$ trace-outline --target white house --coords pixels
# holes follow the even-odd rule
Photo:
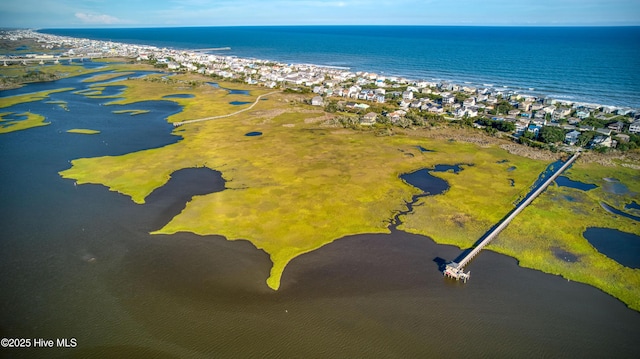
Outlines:
[[[321,96],[316,96],[312,98],[311,103],[314,106],[324,106],[324,104],[323,100]]]
[[[640,120],[636,120],[630,125],[629,130],[630,133],[640,133]]]
[[[591,145],[593,147],[599,146],[608,147],[613,147],[613,142],[611,137],[609,136],[597,136],[592,140]]]
[[[588,117],[592,114],[587,110],[579,110],[581,111],[577,111],[576,116],[581,119],[583,119]]]
[[[403,100],[407,101],[411,101],[413,98],[413,92],[411,91],[404,91],[402,94],[402,96]]]
[[[442,103],[443,105],[448,104],[453,104],[455,101],[455,96],[449,93],[445,93],[443,94],[442,95]]]
[[[469,116],[470,117],[477,117],[478,115],[478,107],[474,106],[470,106],[465,108],[465,114]]]
[[[403,99],[399,104],[399,107],[403,109],[408,109],[412,101]]]
[[[463,103],[464,106],[466,107],[475,106],[476,104],[476,99],[473,97],[469,97],[471,98],[467,98]]]

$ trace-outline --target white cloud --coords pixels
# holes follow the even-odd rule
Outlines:
[[[81,21],[86,24],[116,24],[123,22],[119,19],[110,15],[102,14],[94,14],[78,12],[74,16]]]

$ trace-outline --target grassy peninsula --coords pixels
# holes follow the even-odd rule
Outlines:
[[[49,125],[51,123],[45,122],[45,117],[41,115],[28,112],[19,114],[15,114],[12,112],[7,112],[3,113],[0,113],[0,134],[32,128],[37,127]],[[19,119],[9,118],[9,116],[15,116],[24,117],[23,119]]]
[[[443,194],[424,198],[411,214],[402,216],[400,229],[429,236],[438,242],[467,248],[512,208],[515,202],[524,195],[546,166],[561,155],[548,154],[546,159],[532,159],[514,154],[505,149],[514,144],[494,138],[487,142],[481,133],[446,126],[432,129],[380,131],[346,129],[335,126],[332,115],[304,103],[310,95],[277,93],[269,95],[252,109],[235,116],[181,126],[175,130],[184,140],[168,146],[124,155],[73,160],[71,169],[60,172],[63,177],[76,179],[78,183],[99,183],[128,196],[136,203],[143,203],[147,195],[167,182],[171,173],[179,169],[204,166],[221,172],[227,182],[225,191],[195,197],[179,215],[154,234],[166,234],[187,231],[199,234],[219,234],[230,240],[246,240],[268,253],[273,264],[267,284],[277,290],[286,265],[294,258],[351,234],[388,232],[389,222],[419,191],[399,179],[400,174],[440,164],[472,164],[459,173],[441,173],[433,174],[448,181],[452,188]],[[634,309],[640,310],[640,270],[627,268],[599,253],[582,237],[582,231],[591,226],[615,228],[634,233],[639,233],[638,224],[601,210],[600,200],[619,206],[640,193],[638,171],[616,162],[607,166],[581,161],[568,172],[569,178],[602,185],[603,177],[615,177],[629,186],[630,193],[615,196],[600,188],[587,192],[552,186],[513,222],[488,248],[517,258],[522,265],[592,285],[617,297]],[[171,98],[183,106],[183,111],[168,118],[170,123],[227,114],[239,110],[231,101],[251,101],[272,90],[234,83],[221,86],[249,90],[251,96],[237,95],[203,84],[197,75],[182,74],[167,81],[154,76],[108,84],[126,86],[121,103],[160,99],[171,94],[192,94],[193,98]],[[578,260],[569,262],[555,255],[557,249],[571,253]],[[258,130],[262,136],[248,137],[244,134]],[[434,151],[424,153],[418,146]]]

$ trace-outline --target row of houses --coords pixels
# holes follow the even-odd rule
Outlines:
[[[570,102],[521,94],[498,88],[463,86],[445,82],[415,81],[400,77],[382,75],[366,72],[352,72],[344,68],[334,68],[303,64],[284,64],[266,60],[238,58],[234,56],[213,55],[195,51],[185,51],[149,46],[62,37],[34,32],[29,30],[20,30],[8,34],[13,38],[30,37],[50,46],[65,45],[72,54],[99,53],[105,55],[133,57],[141,61],[154,60],[172,70],[197,72],[208,75],[214,75],[269,87],[292,86],[309,86],[318,96],[311,100],[313,105],[322,106],[326,97],[337,97],[347,100],[347,107],[365,111],[368,105],[355,102],[382,103],[391,102],[397,104],[399,110],[386,114],[394,120],[399,120],[411,109],[456,117],[474,117],[495,109],[501,101],[508,101],[512,109],[500,119],[516,123],[516,134],[525,132],[532,124],[534,129],[547,125],[558,125],[557,120],[568,119],[568,125],[563,125],[573,135],[568,138],[569,143],[575,137],[573,131],[588,130],[581,128],[580,123],[583,119],[594,116],[606,119],[609,114],[636,115],[632,109]],[[629,124],[619,121],[610,125],[609,129],[620,134],[627,125],[629,133],[640,133],[640,120]],[[373,115],[368,115],[365,124],[375,121]]]

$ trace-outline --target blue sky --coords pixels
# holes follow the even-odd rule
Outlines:
[[[0,27],[54,28],[75,27],[144,27],[167,26],[227,26],[250,25],[324,25],[347,24],[352,25],[367,24],[376,25],[397,24],[420,25],[579,25],[640,25],[640,0],[368,0],[327,0],[150,0],[1,0],[0,5]]]

